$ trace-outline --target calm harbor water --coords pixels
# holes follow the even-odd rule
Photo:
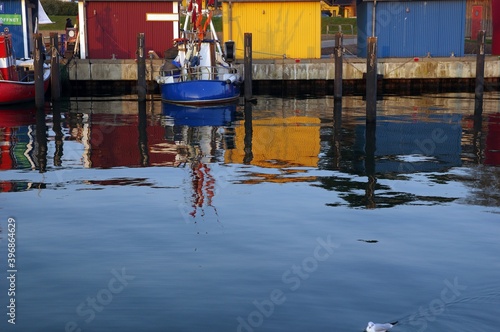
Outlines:
[[[363,331],[368,321],[400,321],[392,331],[496,331],[500,323],[500,241],[500,92],[486,93],[482,119],[474,118],[474,94],[464,93],[386,97],[379,102],[376,128],[366,127],[362,97],[345,97],[339,110],[331,97],[294,99],[259,96],[256,105],[236,105],[202,110],[165,105],[158,101],[139,104],[127,96],[108,98],[72,98],[55,106],[47,106],[44,114],[29,108],[0,110],[0,259],[1,331]]]

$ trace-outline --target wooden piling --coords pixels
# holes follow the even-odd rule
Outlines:
[[[137,85],[138,101],[145,101],[147,92],[146,81],[146,69],[145,46],[145,33],[138,33],[137,38],[137,72],[138,80]]]
[[[368,37],[367,67],[366,80],[366,123],[376,123],[376,113],[377,91],[377,37]]]
[[[51,96],[53,101],[59,101],[61,93],[60,74],[59,61],[58,33],[56,32],[50,32],[51,56]]]
[[[45,100],[44,95],[45,95],[43,75],[44,67],[44,55],[43,38],[41,33],[36,33],[34,38],[34,42],[35,46],[34,51],[34,68],[35,90],[35,103],[37,108],[43,108]]]
[[[251,100],[253,95],[252,88],[252,33],[245,33],[244,36],[244,96],[245,100]]]
[[[476,62],[476,68],[475,91],[475,110],[474,112],[475,116],[479,116],[482,114],[483,106],[484,82],[485,57],[485,30],[478,31],[477,44],[478,48]]]
[[[342,80],[343,58],[343,34],[339,31],[335,36],[335,40],[334,59],[335,67],[334,90],[334,99],[342,99]]]

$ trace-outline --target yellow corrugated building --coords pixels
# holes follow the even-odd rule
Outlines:
[[[254,59],[273,59],[286,57],[295,59],[306,58],[321,58],[321,12],[319,0],[287,1],[289,0],[273,1],[251,0],[224,0],[223,5],[223,41],[234,40],[236,47],[236,57],[241,60],[244,56],[244,33],[252,33],[252,55]]]

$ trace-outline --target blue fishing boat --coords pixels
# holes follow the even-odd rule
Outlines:
[[[188,4],[184,26],[180,33],[182,37],[174,40],[178,53],[174,60],[165,64],[156,80],[159,84],[162,100],[166,102],[182,104],[216,104],[229,102],[237,100],[240,94],[241,77],[236,68],[231,65],[234,60],[234,42],[225,43],[225,53],[223,52],[211,19],[213,11],[213,7],[201,10],[201,0],[188,0]]]

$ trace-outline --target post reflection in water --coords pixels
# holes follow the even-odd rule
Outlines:
[[[332,163],[333,169],[340,169],[341,156],[342,134],[342,99],[334,99],[333,127],[333,135],[332,148],[333,152]]]
[[[63,148],[64,136],[62,129],[61,120],[62,120],[61,113],[61,104],[57,102],[53,104],[52,115],[52,129],[54,132],[54,142],[55,146],[54,157],[54,166],[62,166],[62,157],[64,152]]]
[[[253,115],[252,108],[252,102],[246,101],[244,111],[244,125],[245,131],[244,146],[245,156],[243,162],[245,164],[249,164],[253,161],[252,143],[253,136],[252,113]]]
[[[47,164],[47,136],[46,115],[44,109],[37,109],[36,114],[36,143],[35,147],[36,153],[36,158],[35,160],[37,165],[36,167],[39,172],[42,173],[46,172]]]
[[[149,154],[148,150],[147,129],[147,115],[146,111],[147,105],[145,101],[138,101],[138,121],[139,143],[139,148],[141,159],[140,165],[144,167],[149,166]]]
[[[375,155],[376,147],[376,124],[372,122],[366,122],[365,139],[365,171],[368,178],[368,181],[366,189],[366,208],[376,208],[375,191],[375,187],[377,182],[376,175]]]

